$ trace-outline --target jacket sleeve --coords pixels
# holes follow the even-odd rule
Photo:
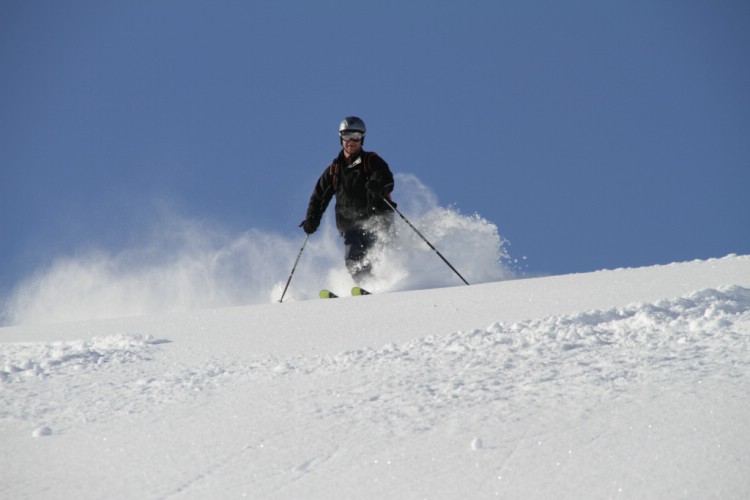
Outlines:
[[[310,198],[307,210],[306,218],[319,221],[330,202],[334,194],[333,181],[333,177],[328,166],[317,182]]]
[[[369,178],[374,180],[385,189],[386,193],[391,193],[394,188],[394,177],[388,165],[380,156],[372,152],[369,161],[371,172]]]

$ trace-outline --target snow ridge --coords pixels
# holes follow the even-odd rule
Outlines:
[[[569,401],[577,386],[587,390],[579,395],[581,404],[590,405],[595,387],[601,397],[633,384],[678,378],[696,383],[716,372],[730,377],[746,372],[750,366],[750,288],[729,287],[722,290],[708,289],[682,298],[601,311],[592,311],[507,324],[495,323],[484,329],[430,336],[400,345],[391,344],[379,349],[365,349],[332,356],[287,358],[272,370],[273,377],[350,377],[359,381],[360,390],[349,391],[359,395],[346,402],[347,411],[366,415],[378,407],[373,423],[393,425],[395,416],[415,412],[410,425],[426,430],[431,424],[420,419],[417,415],[429,415],[429,421],[439,421],[443,414],[501,402],[496,412],[512,412],[516,404],[566,397]],[[332,413],[341,411],[342,399],[337,397],[335,405],[327,410]],[[731,366],[720,369],[727,357],[738,358]]]
[[[4,383],[14,383],[30,376],[44,378],[71,371],[80,371],[100,368],[106,365],[132,363],[147,359],[147,351],[150,346],[168,342],[164,340],[156,340],[151,336],[121,334],[94,338],[89,341],[58,342],[48,343],[27,343],[5,344],[0,359],[0,380]]]
[[[128,411],[145,410],[149,405],[142,399],[154,400],[153,388],[160,388],[161,401],[180,400],[215,383],[224,385],[246,380],[313,379],[320,377],[342,377],[342,381],[354,372],[360,386],[373,386],[371,390],[355,389],[357,396],[346,403],[349,411],[366,412],[374,405],[381,407],[382,415],[397,415],[398,399],[435,419],[444,411],[455,411],[457,404],[466,409],[498,401],[562,396],[570,391],[570,386],[597,387],[604,392],[617,391],[619,386],[677,376],[698,380],[714,371],[729,356],[739,356],[731,370],[746,370],[750,341],[750,289],[735,286],[720,290],[708,289],[677,299],[600,311],[591,311],[512,323],[494,323],[486,328],[444,335],[432,335],[402,344],[389,344],[377,349],[362,349],[329,356],[299,356],[283,359],[265,355],[241,359],[210,360],[157,373],[147,364],[160,354],[154,350],[171,341],[137,334],[124,334],[96,337],[89,341],[2,344],[0,379],[6,390],[33,379],[82,380],[84,373],[124,366],[130,379],[112,390],[127,400]],[[12,401],[4,400],[5,416],[12,414]],[[328,412],[340,411],[341,399],[335,408],[328,408]],[[312,391],[311,400],[321,395]]]

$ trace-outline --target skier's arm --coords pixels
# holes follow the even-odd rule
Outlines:
[[[370,165],[371,171],[367,185],[367,189],[380,196],[385,196],[391,193],[394,188],[394,179],[387,163],[380,157],[376,154],[373,153],[370,159]]]
[[[320,223],[322,216],[330,202],[334,194],[332,175],[328,167],[318,180],[309,201],[306,218],[300,225],[304,229],[307,234],[311,234],[316,231]]]

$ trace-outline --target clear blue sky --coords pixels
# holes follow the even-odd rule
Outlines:
[[[497,225],[513,257],[525,257],[528,273],[571,273],[750,253],[750,3],[745,0],[663,1],[393,1],[371,2],[311,1],[23,1],[0,1],[0,293],[53,259],[95,246],[113,251],[138,242],[156,207],[165,203],[187,218],[210,219],[236,233],[255,228],[302,240],[299,227],[314,181],[338,151],[336,127],[343,115],[363,116],[369,127],[366,149],[378,151],[396,172],[413,173],[435,192],[441,204],[483,216]],[[395,199],[410,196],[396,187]]]

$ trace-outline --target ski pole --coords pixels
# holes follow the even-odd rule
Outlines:
[[[287,281],[281,297],[279,303],[283,302],[283,299],[285,295],[297,266],[304,249],[309,238],[309,234],[306,236],[302,246],[299,252],[295,261],[289,277]]]
[[[417,234],[448,266],[466,285],[470,285],[469,284],[454,267],[448,261],[416,228],[393,204],[389,202],[389,201],[385,196],[381,196],[384,202],[402,218]]]

